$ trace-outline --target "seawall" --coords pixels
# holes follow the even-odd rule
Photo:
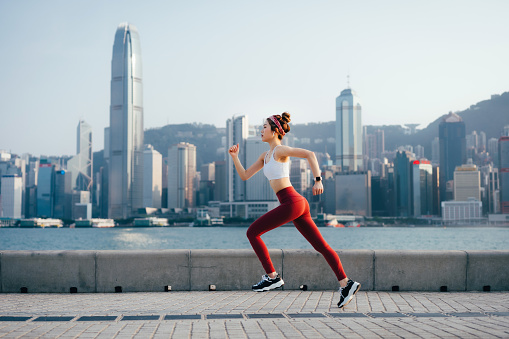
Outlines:
[[[262,267],[253,251],[249,249],[209,250],[181,250],[72,251],[0,251],[0,293],[82,293],[187,291],[220,290],[251,290],[251,285],[259,281],[263,271]],[[392,250],[344,250],[337,252],[349,277],[360,282],[363,290],[386,291],[509,291],[509,250],[499,251],[456,251]],[[323,257],[314,250],[291,250],[271,249],[270,253],[276,270],[284,277],[286,290],[335,290],[339,287],[336,279]]]

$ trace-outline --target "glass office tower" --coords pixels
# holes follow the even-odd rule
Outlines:
[[[342,91],[340,95],[336,99],[336,165],[341,166],[342,171],[359,171],[363,169],[362,125],[361,116],[362,110],[360,102],[358,97],[354,91],[349,88]]]
[[[128,218],[142,206],[143,192],[143,159],[144,143],[142,85],[142,66],[140,41],[137,29],[132,24],[125,23],[118,26],[115,36],[113,48],[112,65],[110,118],[109,149],[109,200],[108,213],[110,218]]]
[[[453,196],[446,196],[446,183],[454,179],[454,172],[457,166],[460,166],[466,163],[466,149],[465,124],[459,115],[451,112],[443,118],[439,125],[439,146],[440,168],[439,175],[440,197],[441,201],[453,200]]]

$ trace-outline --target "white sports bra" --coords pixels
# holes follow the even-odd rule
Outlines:
[[[275,150],[279,145],[274,148],[271,156],[267,162],[266,161],[267,156],[270,151],[270,149],[267,153],[264,160],[264,164],[263,171],[265,176],[270,180],[285,178],[290,176],[290,161],[284,162],[279,162],[275,160],[274,155]]]

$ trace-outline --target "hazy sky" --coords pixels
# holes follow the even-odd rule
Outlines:
[[[144,97],[144,123],[146,129],[171,124],[199,122],[225,126],[225,120],[235,114],[247,114],[250,121],[257,124],[268,115],[289,110],[295,123],[331,121],[335,119],[335,99],[346,86],[350,74],[350,86],[360,97],[363,109],[362,121],[366,125],[417,123],[426,125],[443,114],[468,108],[472,104],[509,90],[509,0],[468,1],[344,1],[340,0],[290,1],[116,1],[16,1],[0,0],[0,101],[0,148],[20,154],[74,155],[76,146],[76,130],[80,117],[93,126],[94,152],[103,149],[103,130],[109,123],[110,85],[112,48],[116,27],[123,22],[134,23],[140,34],[142,53]]]

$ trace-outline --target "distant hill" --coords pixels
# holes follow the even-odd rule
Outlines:
[[[220,151],[222,147],[221,140],[224,135],[224,129],[219,129],[212,125],[197,123],[191,124],[183,124],[167,125],[160,128],[153,128],[145,131],[144,140],[144,144],[151,144],[164,157],[168,157],[168,148],[172,145],[181,142],[187,142],[196,146],[197,158],[196,156],[197,166],[197,171],[204,164],[224,159],[224,153]]]
[[[493,138],[500,138],[504,125],[509,125],[509,91],[499,95],[493,95],[491,99],[479,102],[468,109],[463,111],[455,112],[465,121],[466,134],[470,134],[474,129],[479,134],[482,130],[486,135],[486,140]],[[412,135],[403,135],[399,133],[386,133],[386,149],[393,149],[400,145],[413,145],[411,146],[421,145],[425,147],[425,154],[429,159],[431,156],[431,143],[434,138],[438,136],[438,128],[443,116],[441,116],[431,123],[425,128]],[[444,111],[444,116],[448,113]]]

